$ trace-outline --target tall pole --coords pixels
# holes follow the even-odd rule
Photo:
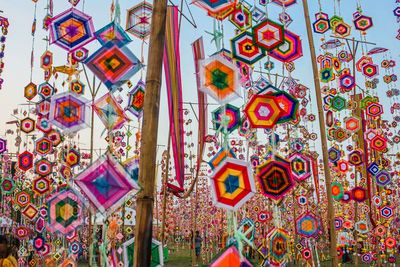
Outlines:
[[[345,40],[349,50],[352,57],[352,72],[354,80],[354,84],[352,100],[358,103],[362,100],[362,95],[356,93],[357,86],[356,59],[358,49],[360,44],[364,44],[377,45],[373,43],[360,40],[356,40],[354,37],[350,39],[341,37],[334,37],[340,39]],[[363,115],[362,110],[358,104],[356,108],[352,113],[352,115],[360,120],[361,125],[357,133],[357,140],[356,144],[358,148],[362,149],[365,151],[367,151],[366,145],[364,139],[364,133],[365,131],[363,122]],[[355,266],[357,267],[359,266],[358,251],[358,232],[354,230],[355,248],[354,254],[355,260]],[[367,168],[366,167],[368,163],[368,154],[364,152],[364,164],[360,171],[362,176],[360,177],[368,178]],[[354,217],[354,222],[357,222],[358,214],[358,203],[359,202],[355,201],[354,208],[355,208]],[[359,186],[358,185],[358,172],[355,168],[355,187]]]
[[[334,215],[335,217],[331,187],[331,174],[329,168],[328,152],[327,143],[327,138],[326,131],[325,120],[322,101],[321,96],[321,89],[319,77],[318,72],[318,68],[316,60],[316,55],[314,42],[312,29],[309,12],[308,4],[307,0],[303,0],[303,6],[308,38],[311,58],[314,80],[314,84],[317,103],[319,124],[322,147],[322,151],[324,166],[324,171],[326,188],[327,198],[327,218],[330,240],[330,253],[332,260],[332,266],[338,266],[338,260],[336,248],[336,238],[334,220]]]
[[[351,53],[353,58],[352,71],[354,79],[354,83],[353,96],[355,102],[356,100],[356,87],[357,89],[356,82],[356,51],[358,46],[358,42],[356,48],[355,43],[355,39],[353,36],[352,43],[352,48]],[[354,231],[355,247],[354,245],[355,251],[354,250],[355,263],[355,267],[359,267],[358,260],[358,231]],[[357,146],[363,149],[364,149],[364,133],[362,128],[364,127],[360,126],[360,128],[357,132],[358,139],[357,142]],[[361,109],[359,105],[357,105],[356,111],[352,114],[359,118],[359,119],[361,123],[362,117],[362,113]],[[358,201],[353,201],[355,202],[354,210],[355,208],[354,215],[354,223],[358,222],[357,221],[358,215]],[[366,167],[368,163],[368,160],[366,160],[362,169],[362,177],[366,178],[367,176]],[[358,179],[357,168],[355,168],[355,187],[359,186],[358,185]]]
[[[292,190],[293,206],[293,222],[294,244],[297,244],[298,238],[296,230],[296,221],[297,217],[296,212],[296,204],[295,206],[296,201],[295,190]],[[289,124],[285,127],[287,127],[287,131],[288,145],[288,151],[290,151],[290,137],[291,139],[290,130],[291,130]],[[294,263],[295,265],[298,264],[297,261],[297,253],[298,253],[297,249],[295,245],[293,245],[294,257]],[[289,155],[288,156],[289,158]]]
[[[150,266],[151,262],[152,229],[155,181],[156,177],[155,174],[159,115],[160,93],[162,77],[162,71],[164,47],[165,35],[165,27],[167,4],[167,0],[154,0],[148,56],[148,61],[146,77],[146,90],[143,115],[143,124],[142,128],[145,132],[141,140],[141,147],[139,171],[139,183],[143,188],[138,194],[137,200],[135,238],[134,257],[134,267],[143,267]]]

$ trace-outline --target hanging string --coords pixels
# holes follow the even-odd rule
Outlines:
[[[181,29],[181,25],[183,14],[183,1],[185,0],[179,0],[181,1],[180,4],[180,10],[178,25],[179,25],[178,28],[178,41],[180,38]]]
[[[361,48],[362,54],[363,56],[367,53],[365,52],[368,51],[367,44],[362,42],[366,42],[366,35],[363,35],[361,31],[359,33],[361,41],[362,41],[361,44]]]
[[[218,21],[219,26],[221,31],[222,36],[221,40],[222,38],[222,49],[224,49],[224,32],[223,21]]]
[[[144,65],[144,46],[146,42],[145,41],[145,37],[142,38],[141,49],[141,64]],[[143,80],[144,68],[145,67],[141,68],[140,80]],[[143,12],[141,15],[145,15],[144,12],[144,9],[142,9],[142,13]],[[146,0],[143,1],[144,5],[146,5]]]
[[[141,135],[140,135],[142,131],[142,125],[141,121],[142,122],[140,118],[138,116],[138,131],[135,136],[136,137],[135,144],[135,152],[134,150],[135,155],[140,156],[139,152],[140,152],[139,146],[141,141],[140,138],[141,140]]]
[[[30,82],[32,82],[33,75],[34,59],[34,53],[35,37],[36,31],[37,13],[37,2],[35,2],[34,9],[34,18],[33,20],[31,32],[32,36],[32,42],[31,55],[31,59],[30,66],[31,64],[30,77]]]
[[[322,11],[322,8],[321,1],[319,0],[318,1],[319,12],[321,15]]]
[[[334,14],[336,17],[337,12],[336,7],[336,0],[333,1]]]
[[[115,10],[115,5],[114,0],[112,0],[110,8],[110,20],[112,23],[113,19],[113,18]]]
[[[282,62],[282,77],[283,81],[285,80],[285,64],[286,63]],[[284,90],[285,88],[285,82],[283,82],[282,82],[280,86],[282,88],[277,88],[280,89]],[[290,75],[290,72],[289,73]]]
[[[119,26],[121,23],[121,10],[119,0],[116,0],[115,9],[114,20]]]
[[[258,64],[259,71],[260,73],[260,77],[264,76],[263,75],[263,70],[261,61],[259,61]]]
[[[53,15],[53,9],[54,5],[53,4],[53,0],[49,0],[49,13],[52,17]]]
[[[362,12],[361,5],[361,1],[359,0],[357,0],[357,10],[361,13]]]
[[[146,43],[144,38],[142,39],[141,48],[141,63],[144,67],[144,50],[145,43]],[[144,70],[144,68],[145,67],[141,68],[140,80],[143,80]]]
[[[52,0],[47,0],[47,11],[48,15],[52,16]],[[44,40],[45,40],[46,44],[46,51],[48,50],[49,46],[49,42],[50,32],[48,32]]]
[[[238,249],[240,256],[241,259],[243,259],[243,255],[242,252],[243,248],[243,244],[242,239],[238,230],[237,221],[237,219],[236,212],[231,212],[232,214],[233,227],[234,231],[234,236],[238,245]]]

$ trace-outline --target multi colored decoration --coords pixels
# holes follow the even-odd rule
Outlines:
[[[250,170],[250,166],[246,162],[231,158],[227,158],[213,171],[211,186],[212,184],[212,194],[215,205],[230,210],[236,210],[252,197],[255,192],[255,185],[253,177]]]
[[[47,230],[51,232],[58,232],[63,234],[67,234],[75,230],[78,226],[82,225],[82,211],[83,209],[82,202],[74,192],[68,190],[60,192],[48,200],[47,204],[49,208],[48,209],[48,216],[49,220]]]
[[[103,96],[95,101],[92,107],[95,111],[103,123],[107,130],[113,130],[121,128],[122,126],[128,119],[123,110],[116,100],[112,93],[108,93]]]
[[[270,160],[257,167],[257,176],[259,183],[261,187],[261,192],[267,197],[276,200],[282,199],[292,188],[294,184],[289,162],[282,159],[277,160]]]
[[[267,19],[257,25],[253,27],[253,31],[254,41],[256,45],[265,50],[269,51],[281,45],[284,41],[284,30],[282,25],[271,20]]]
[[[162,246],[160,242],[153,238],[152,240],[151,249],[151,261],[150,266],[155,267],[159,267],[164,266],[164,257],[163,250]],[[123,246],[124,263],[126,266],[130,266],[133,264],[134,254],[135,239],[133,238],[124,243]]]
[[[223,104],[233,100],[240,96],[239,85],[239,71],[236,66],[221,55],[215,55],[201,62],[200,77],[200,90],[212,97],[221,104]]]
[[[245,31],[240,34],[231,40],[232,52],[232,57],[235,59],[250,65],[254,64],[263,58],[264,58],[265,54],[263,50],[254,44],[253,43],[252,35],[249,33]]]
[[[106,43],[98,50],[89,57],[84,62],[93,73],[112,91],[123,85],[136,73],[142,68],[142,64],[134,54],[125,46],[119,48],[120,41],[110,41]]]
[[[120,25],[114,21],[106,25],[95,33],[97,40],[101,43],[99,44],[104,45],[108,42],[112,42],[117,45],[117,46],[122,47],[126,45],[132,41],[130,37],[128,35]]]
[[[275,126],[283,111],[280,107],[275,97],[271,95],[255,95],[247,104],[244,110],[244,112],[247,116],[252,127],[257,128],[272,128]]]
[[[127,94],[129,94],[128,105],[126,109],[132,113],[134,115],[139,118],[141,117],[143,109],[144,103],[145,89],[145,85],[143,81],[139,81],[135,87]]]
[[[95,32],[92,17],[74,8],[71,8],[57,15],[51,19],[50,30],[50,42],[55,44],[64,49],[70,51],[77,49],[89,43],[95,39]]]
[[[290,62],[294,61],[303,56],[302,47],[302,43],[299,36],[287,30],[284,31],[283,43],[278,46],[270,51],[268,54],[272,57],[282,62]]]
[[[215,130],[220,130],[223,132],[231,133],[236,129],[239,127],[240,119],[241,121],[240,114],[240,109],[230,104],[224,104],[226,105],[220,107],[212,112],[213,125]]]
[[[94,208],[103,213],[106,212],[111,212],[120,206],[124,202],[127,197],[131,196],[139,190],[139,186],[133,179],[129,178],[129,174],[117,160],[114,156],[109,153],[106,153],[97,160],[90,166],[82,172],[75,178],[74,182],[82,191],[90,201]]]
[[[153,8],[152,4],[144,1],[144,2],[140,3],[129,9],[128,8],[127,14],[126,31],[141,39],[144,39],[148,37],[150,33],[150,28],[152,16],[151,17]]]
[[[51,98],[50,114],[49,117],[52,124],[58,127],[65,132],[75,132],[88,126],[89,126],[87,121],[89,117],[89,112],[88,101],[84,98],[73,93],[61,93],[56,95]]]

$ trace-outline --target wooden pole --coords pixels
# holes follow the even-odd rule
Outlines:
[[[321,96],[321,89],[319,77],[318,72],[318,68],[316,60],[316,55],[314,42],[312,29],[309,12],[308,4],[307,0],[303,0],[303,6],[308,38],[313,72],[314,78],[314,83],[317,103],[319,124],[322,147],[325,180],[327,197],[327,219],[330,238],[330,253],[332,260],[332,266],[338,266],[338,260],[336,248],[336,238],[334,220],[335,215],[333,202],[332,198],[331,183],[331,174],[329,168],[328,152],[326,131],[325,120],[322,101]]]
[[[354,85],[352,100],[358,103],[362,100],[362,95],[357,95],[356,92],[357,87],[356,78],[357,75],[356,70],[356,57],[359,46],[360,43],[363,44],[377,45],[373,43],[360,40],[356,40],[354,37],[350,39],[351,38],[336,37],[336,38],[345,40],[351,55],[352,55],[352,70],[354,81],[355,87]],[[364,134],[365,130],[362,124],[357,132],[357,147],[367,151],[366,146],[364,139]],[[355,266],[357,267],[359,266],[358,251],[358,235],[357,231],[354,231],[355,247],[354,253],[355,261]],[[364,165],[361,169],[361,174],[363,178],[368,178],[367,168],[368,160],[368,156],[366,152],[364,154]],[[363,114],[359,104],[353,112],[352,111],[353,116],[359,118],[361,123],[363,120]],[[355,201],[355,209],[354,222],[357,223],[358,213],[358,203],[359,202]],[[358,185],[358,172],[355,168],[355,187],[359,186]],[[350,41],[352,45],[350,47]]]
[[[298,240],[298,238],[296,230],[296,221],[297,217],[296,210],[296,205],[295,203],[297,202],[295,194],[295,189],[292,190],[293,206],[293,224],[294,242],[293,246],[294,256],[294,265],[298,264],[297,261],[297,255],[298,253],[296,245]],[[290,130],[291,130],[289,125],[286,125],[287,129],[288,147],[288,151],[290,151],[290,137],[291,139]],[[289,158],[289,155],[288,156]]]
[[[355,43],[355,39],[353,36],[352,41],[352,49],[351,53],[353,57],[353,65],[352,63],[353,70],[354,84],[356,84],[356,51],[358,46],[358,42],[356,47]],[[358,260],[358,231],[354,231],[355,247],[354,245],[355,250],[354,252],[355,262],[355,267],[359,267]],[[358,136],[357,144],[360,148],[364,148],[364,133],[363,133],[361,125],[360,124],[360,128],[357,132],[357,138]],[[357,105],[356,111],[352,114],[359,118],[360,122],[361,122],[362,118],[361,110],[359,105]],[[354,223],[358,222],[357,221],[358,215],[358,203],[359,202],[355,201],[354,210],[355,208],[354,215]],[[368,162],[364,162],[364,166],[362,169],[362,173],[363,177],[367,178],[366,167]],[[357,168],[355,168],[355,187],[359,186],[358,185],[358,179]],[[356,86],[354,86],[353,93],[353,100],[356,101]]]
[[[167,0],[155,0],[153,3],[153,10],[150,39],[149,44],[148,61],[146,77],[146,90],[143,115],[143,124],[142,128],[145,132],[141,140],[141,147],[139,171],[139,183],[143,188],[139,193],[137,199],[135,237],[136,241],[134,251],[134,267],[141,267],[150,266],[151,262],[152,229],[155,180],[155,171],[159,114],[160,93],[162,78],[162,71],[165,35],[165,27],[167,4]]]

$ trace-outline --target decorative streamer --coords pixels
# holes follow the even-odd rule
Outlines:
[[[179,198],[187,198],[192,192],[196,184],[199,177],[201,164],[203,157],[205,138],[207,134],[207,111],[208,107],[207,100],[207,95],[203,93],[200,89],[200,75],[199,77],[200,70],[200,66],[199,62],[205,58],[204,48],[202,38],[198,38],[192,45],[192,48],[195,65],[196,77],[197,88],[198,94],[198,116],[196,116],[198,123],[198,150],[196,164],[197,164],[195,177],[188,189],[184,194],[178,194],[177,190],[174,193],[175,196]],[[190,104],[193,110],[191,102]]]
[[[113,248],[111,252],[109,263],[109,266],[112,267],[117,267],[119,266],[118,262],[118,258],[117,253],[115,248]]]
[[[195,41],[192,45],[193,56],[195,63],[196,79],[198,98],[198,146],[197,169],[197,176],[201,165],[204,148],[204,140],[207,133],[207,123],[208,119],[207,116],[208,112],[207,95],[200,90],[199,91],[200,85],[200,66],[199,61],[205,59],[205,55],[204,50],[203,41],[202,37]]]
[[[176,175],[176,180],[179,185],[168,183],[168,187],[174,191],[182,192],[184,189],[184,143],[182,94],[182,89],[180,65],[179,37],[178,20],[178,10],[177,6],[168,6],[167,10],[166,27],[164,54],[164,67],[168,100],[169,115],[170,121],[170,129]]]

